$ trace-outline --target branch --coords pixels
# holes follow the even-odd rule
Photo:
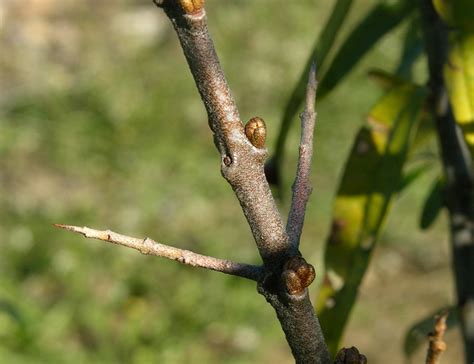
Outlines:
[[[307,285],[311,280],[311,269],[305,269],[308,274],[295,277],[290,273],[284,275],[285,279],[289,277],[300,280],[301,293],[295,294],[287,293],[287,286],[282,279],[282,270],[286,262],[292,259],[293,250],[289,243],[287,234],[264,173],[264,163],[267,153],[263,143],[266,132],[264,122],[258,118],[252,118],[246,128],[247,136],[244,130],[236,105],[226,81],[207,27],[203,0],[164,0],[159,4],[173,24],[197,87],[206,109],[210,127],[214,135],[214,141],[221,155],[221,173],[231,186],[237,197],[250,227],[265,268],[265,277],[257,283],[259,291],[274,308],[293,354],[297,363],[317,363],[326,364],[330,362],[329,354],[319,323],[308,295]]]
[[[265,266],[281,266],[287,256],[289,248],[288,239],[279,213],[264,174],[264,162],[268,152],[262,145],[253,145],[246,135],[234,100],[228,86],[207,27],[206,16],[202,0],[164,0],[161,5],[174,27],[203,102],[207,111],[210,128],[214,134],[214,141],[221,155],[221,173],[229,183],[237,196],[250,227]]]
[[[208,269],[231,275],[242,277],[255,281],[259,281],[263,275],[263,267],[233,262],[228,260],[220,259],[195,253],[190,251],[158,243],[150,238],[141,239],[127,236],[108,230],[97,230],[86,227],[81,227],[69,225],[55,224],[54,226],[70,231],[82,234],[86,237],[100,240],[128,247],[136,250],[145,255],[152,255],[173,260],[186,265]]]
[[[288,218],[286,230],[289,237],[290,246],[297,252],[299,244],[304,222],[306,206],[312,191],[310,180],[311,165],[313,150],[313,139],[316,116],[314,105],[316,96],[317,83],[316,78],[316,65],[313,63],[309,72],[306,94],[306,102],[305,109],[300,116],[301,120],[301,138],[299,150],[299,157],[296,176],[294,183],[292,187],[293,193],[291,206]]]
[[[444,335],[447,328],[446,321],[448,314],[447,310],[436,317],[434,332],[429,334],[429,346],[426,359],[426,364],[439,364],[441,354],[446,350],[447,346],[444,340]]]

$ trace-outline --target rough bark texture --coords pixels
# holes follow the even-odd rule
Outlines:
[[[317,83],[316,80],[316,65],[313,63],[309,73],[309,78],[306,93],[306,100],[304,112],[300,115],[301,121],[301,140],[299,150],[299,156],[296,177],[292,187],[293,194],[292,198],[292,202],[288,218],[286,230],[289,237],[289,241],[294,253],[297,254],[304,222],[306,206],[312,191],[310,179],[313,150],[313,140],[316,115],[314,104],[316,96]]]
[[[265,158],[267,154],[266,149],[255,148],[246,137],[240,116],[218,60],[211,38],[207,29],[205,9],[193,14],[183,14],[179,7],[168,1],[163,4],[163,8],[172,22],[182,46],[185,55],[208,114],[210,128],[214,134],[216,145],[221,155],[221,172],[234,190],[249,224],[265,265],[280,265],[287,254],[288,240],[282,221],[263,171]]]
[[[165,0],[159,4],[169,17],[176,31],[192,74],[208,114],[210,128],[214,134],[214,141],[221,155],[221,170],[224,177],[229,183],[237,196],[250,227],[265,267],[265,278],[258,283],[259,291],[273,307],[284,331],[288,342],[297,363],[330,363],[329,354],[316,316],[306,288],[300,294],[288,294],[282,279],[283,266],[294,254],[275,202],[264,174],[264,164],[267,154],[266,149],[256,147],[247,139],[238,112],[217,57],[207,26],[204,7],[190,11],[183,10],[182,1]]]
[[[458,305],[466,353],[466,363],[474,363],[474,199],[474,182],[471,157],[461,132],[455,121],[448,101],[443,78],[443,67],[447,60],[448,40],[448,30],[436,13],[430,0],[419,0],[420,9],[422,14],[424,35],[428,59],[431,95],[431,106],[435,117],[446,181],[445,203],[449,213],[451,235],[453,267],[456,284]]]
[[[300,295],[281,294],[285,290],[274,276],[270,276],[258,285],[258,290],[274,308],[291,349],[297,363],[305,364],[316,363],[320,364],[327,363],[331,363],[325,342],[321,340],[317,332],[321,332],[321,328],[308,295],[307,289]]]

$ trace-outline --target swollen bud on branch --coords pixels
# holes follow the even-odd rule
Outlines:
[[[201,10],[204,6],[205,1],[203,0],[179,0],[179,4],[186,14],[189,14],[197,12]]]
[[[245,128],[245,133],[248,139],[251,143],[253,145],[257,148],[264,148],[266,136],[266,126],[264,120],[258,117],[253,117],[246,123]]]
[[[354,347],[348,348],[342,348],[338,353],[336,356],[334,364],[367,364],[367,360],[366,356],[360,353],[357,348],[353,346]]]
[[[313,266],[305,261],[305,259],[300,256],[296,256],[291,258],[286,262],[284,266],[284,270],[282,274],[282,279],[286,287],[287,291],[290,295],[298,295],[304,292],[304,291],[313,281],[315,277],[315,271]]]

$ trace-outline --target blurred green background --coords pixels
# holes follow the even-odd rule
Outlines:
[[[151,1],[118,1],[0,0],[0,363],[292,363],[292,358],[274,313],[252,282],[190,267],[56,230],[53,222],[111,229],[131,236],[144,237],[202,253],[249,263],[259,263],[258,254],[238,203],[219,171],[219,157],[213,144],[204,109],[170,23]],[[418,231],[418,215],[433,174],[420,179],[396,202],[360,294],[343,343],[356,346],[375,364],[390,355],[394,363],[403,362],[402,345],[404,334],[413,322],[453,300],[448,237],[444,215],[428,233]],[[218,53],[244,120],[256,115],[265,118],[269,131],[268,146],[272,149],[285,103],[334,1],[302,0],[206,0],[209,23]],[[396,66],[405,23],[376,46],[334,93],[317,105],[318,113],[313,174],[314,191],[309,204],[301,251],[320,271],[321,249],[328,232],[335,188],[355,133],[381,90],[367,79],[367,70],[375,65],[391,72]],[[279,206],[286,215],[295,164],[299,131],[296,127],[291,133],[284,173],[286,193]],[[448,350],[444,357],[446,363],[460,362],[461,350],[457,330],[447,334]],[[357,22],[376,1],[357,0],[348,23]],[[419,82],[425,79],[423,58],[416,66]],[[423,347],[413,361],[421,362],[425,352]],[[438,153],[433,143],[431,153]]]

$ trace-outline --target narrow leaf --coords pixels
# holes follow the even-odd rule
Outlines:
[[[450,36],[450,48],[447,62],[444,68],[444,74],[445,82],[455,118],[463,133],[465,139],[471,151],[472,156],[474,153],[474,32],[454,32]]]
[[[424,47],[423,40],[421,35],[419,18],[415,16],[411,21],[409,26],[406,31],[404,40],[403,45],[402,54],[400,58],[399,64],[395,72],[397,75],[406,79],[411,79],[413,66],[416,61],[421,55],[423,53]]]
[[[317,308],[327,343],[332,353],[335,353],[369,262],[371,253],[381,230],[394,195],[398,192],[402,179],[402,170],[414,137],[426,94],[425,89],[412,84],[401,84],[388,92],[374,107],[370,113],[367,125],[363,126],[357,136],[343,174],[334,206],[332,229],[326,243],[325,260],[325,275],[317,302]]]
[[[429,139],[435,135],[435,130],[431,112],[427,104],[425,104],[422,111],[420,123],[416,133],[415,140],[412,147],[413,151],[424,145]],[[380,87],[386,91],[388,91],[393,88],[408,82],[398,75],[379,69],[373,69],[369,70],[368,75],[370,79],[377,83]]]
[[[344,42],[337,53],[328,69],[325,73],[318,90],[318,97],[322,98],[335,88],[338,84],[355,66],[370,49],[382,38],[402,21],[416,6],[416,2],[407,0],[403,0],[394,4],[384,2],[378,3],[362,21],[355,28]]]
[[[341,47],[322,79],[318,88],[318,98],[320,99],[329,93],[354,67],[363,56],[385,35],[401,22],[415,7],[415,2],[408,0],[401,0],[395,4],[379,3],[369,12],[365,19],[360,22],[350,34]],[[334,44],[340,29],[347,15],[353,0],[338,0],[328,21],[310,56],[295,88],[285,108],[276,144],[275,153],[268,161],[265,167],[267,175],[272,176],[269,182],[279,184],[281,180],[280,175],[280,166],[284,157],[284,149],[290,127],[295,115],[298,111],[304,98],[306,78],[311,64],[315,58],[319,69],[324,69],[326,59]]]
[[[436,10],[440,16],[450,27],[454,27],[462,30],[471,32],[474,31],[474,1],[470,0],[433,0],[433,4]]]
[[[369,70],[368,75],[370,79],[374,81],[378,85],[385,90],[389,90],[394,87],[404,83],[404,80],[398,76],[384,70],[375,68]]]
[[[403,191],[419,178],[429,170],[431,166],[430,164],[423,164],[425,165],[418,166],[410,170],[405,174],[403,175],[398,191],[401,192]]]
[[[437,178],[433,184],[425,201],[420,219],[420,228],[424,230],[429,228],[436,219],[444,205],[442,195],[444,187],[444,183],[441,178]]]

